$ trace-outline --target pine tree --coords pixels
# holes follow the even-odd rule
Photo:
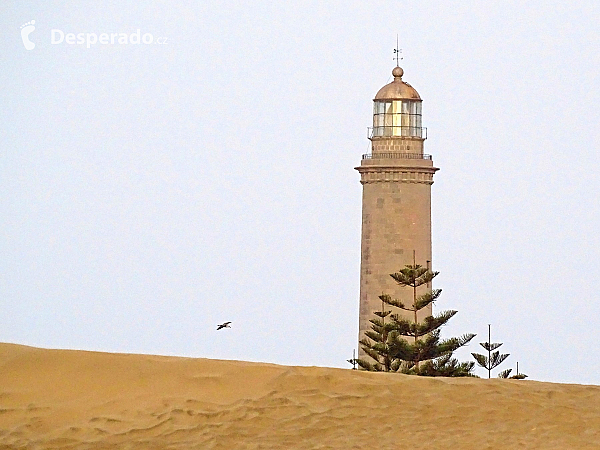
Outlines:
[[[428,376],[470,376],[474,366],[472,362],[460,363],[452,357],[453,352],[468,343],[475,335],[467,334],[460,337],[443,340],[440,337],[440,327],[445,325],[458,311],[444,311],[437,315],[425,317],[420,323],[418,319],[418,312],[435,302],[441,293],[440,289],[427,291],[417,296],[417,288],[429,284],[438,273],[418,265],[413,260],[413,265],[408,265],[396,273],[390,275],[400,286],[411,287],[413,292],[413,301],[411,305],[406,305],[400,301],[384,294],[379,297],[382,301],[382,311],[375,313],[380,319],[371,319],[372,330],[365,332],[366,338],[360,342],[363,349],[376,363],[359,359],[358,364],[365,370],[399,371],[403,373]],[[413,320],[409,320],[384,309],[383,303],[412,313]],[[391,322],[385,323],[385,317],[391,317]]]
[[[355,359],[359,366],[368,371],[388,371],[397,370],[397,365],[391,355],[391,343],[395,337],[393,323],[385,320],[393,312],[390,310],[385,311],[384,303],[382,300],[382,310],[373,313],[380,319],[370,319],[371,330],[367,330],[365,334],[368,338],[361,339],[360,343],[364,352],[368,354],[375,362],[373,363],[360,359]]]
[[[516,370],[516,375],[510,376],[511,371],[512,373],[512,369],[507,369],[499,373],[498,378],[509,379],[507,378],[514,379],[524,379],[528,377],[528,375],[520,373],[519,370],[518,361],[517,363]]]
[[[352,364],[353,368],[353,370],[354,370],[358,369],[356,367],[358,363],[358,362],[357,358],[356,360],[355,349],[353,349],[353,356],[351,359],[345,360],[349,363]]]
[[[488,378],[491,378],[491,371],[502,363],[510,354],[502,354],[498,351],[493,351],[498,349],[503,343],[491,343],[491,325],[488,323],[488,341],[479,344],[489,353],[487,357],[481,354],[473,353],[472,354],[478,365],[488,370]],[[507,375],[510,373],[510,368]],[[505,376],[500,378],[506,378]]]

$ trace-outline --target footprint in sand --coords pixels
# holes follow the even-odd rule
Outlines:
[[[26,23],[21,26],[21,34],[22,40],[24,45],[27,50],[31,50],[35,48],[35,43],[34,43],[29,40],[29,36],[35,29],[35,20]]]

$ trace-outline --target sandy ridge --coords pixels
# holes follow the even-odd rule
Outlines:
[[[378,374],[331,368],[281,366],[246,362],[59,350],[47,350],[10,344],[0,344],[0,449],[30,448],[85,449],[123,448],[132,449],[265,449],[272,448],[315,449],[319,448],[342,449],[382,448],[433,449],[441,448],[482,449],[487,448],[600,449],[600,387],[507,380],[455,379],[410,377],[396,374]]]

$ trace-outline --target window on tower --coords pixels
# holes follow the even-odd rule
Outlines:
[[[378,101],[374,101],[373,130],[373,137],[399,136],[414,137],[422,138],[421,113],[421,101],[407,100],[398,100]]]

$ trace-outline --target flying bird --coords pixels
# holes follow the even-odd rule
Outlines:
[[[217,326],[217,330],[220,330],[224,328],[230,328],[231,321],[227,321],[229,322],[226,322]]]

